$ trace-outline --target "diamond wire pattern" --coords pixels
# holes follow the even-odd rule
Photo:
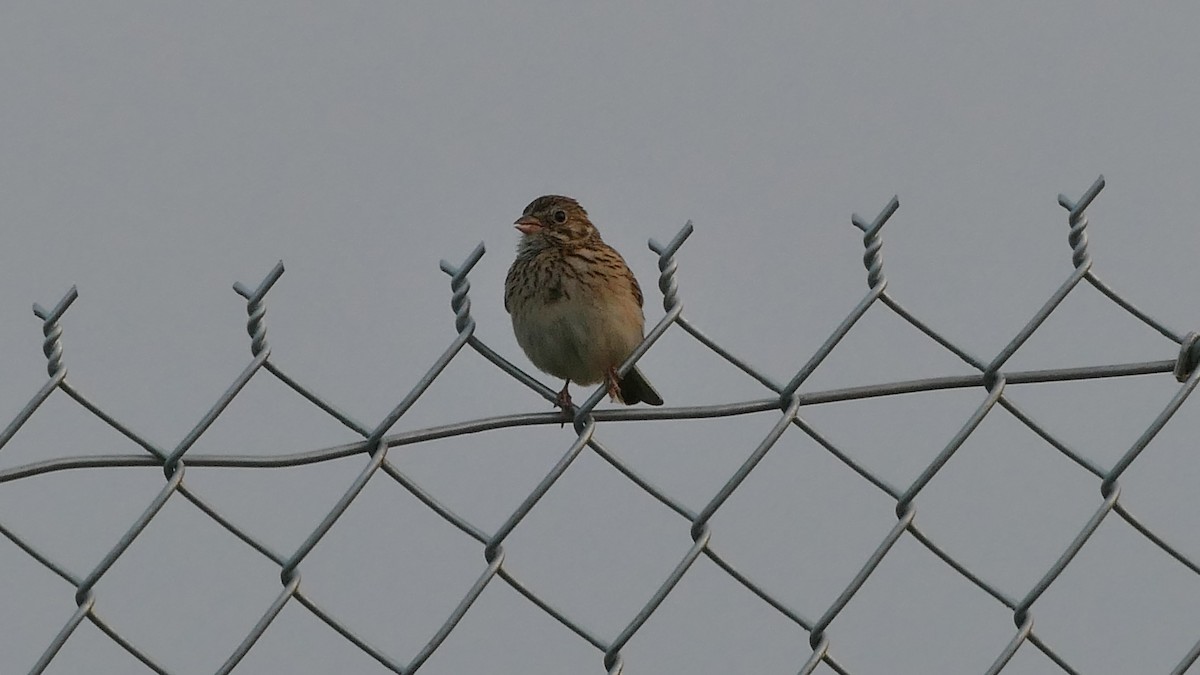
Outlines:
[[[654,409],[593,410],[606,393],[601,385],[575,411],[571,420],[576,436],[557,463],[495,532],[488,533],[450,510],[387,459],[389,448],[506,427],[563,423],[563,414],[553,412],[493,417],[392,434],[388,432],[463,348],[468,346],[551,403],[556,393],[505,359],[477,338],[470,307],[468,274],[485,253],[482,243],[458,266],[442,260],[441,269],[450,276],[457,336],[392,412],[373,425],[360,422],[291,378],[271,361],[264,320],[266,294],[284,273],[280,262],[255,289],[236,283],[233,289],[246,299],[252,360],[186,436],[173,449],[154,445],[98,407],[68,382],[63,359],[61,318],[78,296],[74,287],[50,310],[34,304],[34,313],[42,320],[48,380],[0,434],[0,450],[56,388],[143,449],[145,454],[59,458],[0,470],[0,484],[72,468],[160,466],[165,478],[162,488],[96,566],[81,578],[30,544],[0,521],[0,533],[74,588],[75,609],[29,672],[44,672],[81,622],[89,621],[154,673],[171,672],[104,621],[94,587],[172,496],[177,494],[280,568],[281,587],[276,598],[216,672],[231,673],[289,601],[295,601],[392,672],[414,674],[450,634],[485,588],[499,579],[601,652],[604,671],[612,675],[623,672],[622,650],[701,555],[706,557],[741,585],[808,633],[811,653],[796,671],[805,675],[822,663],[841,675],[851,672],[836,659],[827,629],[905,533],[966,579],[1012,612],[1015,630],[986,673],[1000,673],[1022,645],[1031,644],[1066,674],[1078,672],[1033,630],[1033,609],[1039,597],[1056,581],[1104,520],[1114,513],[1186,569],[1200,576],[1200,566],[1143,524],[1120,501],[1120,478],[1200,382],[1200,335],[1174,332],[1121,297],[1094,274],[1087,239],[1085,210],[1105,186],[1101,175],[1077,202],[1060,194],[1058,203],[1067,210],[1074,271],[1000,352],[987,361],[969,353],[911,314],[888,291],[882,266],[880,230],[900,205],[894,197],[872,222],[851,218],[863,234],[869,291],[813,355],[785,384],[776,381],[722,348],[684,317],[676,277],[676,253],[693,230],[689,221],[666,246],[652,239],[649,248],[659,256],[659,284],[666,312],[621,370],[628,369],[673,324],[768,389],[767,398],[716,405]],[[711,518],[779,440],[794,425],[856,474],[895,500],[896,522],[837,598],[818,618],[807,617],[772,595],[735,567],[711,544]],[[1060,556],[1022,596],[1009,595],[969,569],[917,527],[915,502],[925,487],[997,404],[1070,460],[1099,479],[1100,493],[1094,512]],[[688,523],[693,544],[638,612],[616,636],[598,636],[541,597],[505,566],[504,541],[583,451],[593,452]],[[301,563],[373,477],[380,472],[403,487],[439,516],[482,546],[487,565],[440,627],[408,662],[401,663],[367,642],[301,590]],[[914,392],[982,387],[986,393],[974,412],[910,485],[892,486],[829,441],[800,415],[803,406]],[[779,410],[779,418],[752,453],[698,513],[665,493],[609,452],[598,436],[598,422],[620,420],[700,419]],[[364,466],[343,495],[295,551],[282,553],[253,538],[188,488],[184,480],[187,466],[266,468],[325,462],[354,455],[364,456]],[[1005,395],[1006,385],[1170,373],[1182,384],[1158,416],[1110,469],[1097,466],[1051,434]],[[1003,366],[1077,285],[1085,280],[1123,309],[1180,347],[1176,359],[1063,369],[1007,372]],[[361,437],[362,441],[282,456],[188,455],[189,450],[257,372],[263,369]],[[973,368],[978,374],[895,382],[804,393],[800,388],[868,309],[880,303]],[[1200,657],[1200,629],[1196,641],[1171,672],[1181,675]]]

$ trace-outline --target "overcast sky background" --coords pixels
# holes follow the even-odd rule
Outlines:
[[[0,423],[14,417],[46,379],[34,301],[50,307],[75,283],[81,296],[62,321],[69,382],[159,446],[174,447],[250,360],[244,301],[229,288],[235,280],[255,286],[280,258],[288,268],[265,302],[273,362],[370,426],[393,408],[456,335],[440,258],[458,263],[482,240],[488,252],[469,278],[479,337],[527,369],[500,301],[522,207],[545,192],[576,196],[642,280],[650,324],[663,315],[650,236],[666,242],[690,218],[696,231],[678,255],[684,313],[723,345],[782,382],[796,372],[866,291],[861,236],[849,214],[872,218],[896,193],[902,206],[882,233],[889,291],[917,315],[984,360],[992,359],[1072,270],[1060,192],[1078,198],[1102,172],[1109,183],[1089,212],[1095,271],[1141,308],[1182,332],[1198,328],[1194,262],[1200,245],[1199,5],[1107,2],[914,3],[489,3],[315,2],[6,2],[0,24]],[[951,554],[1012,597],[1024,597],[1101,503],[1099,483],[997,408],[916,500],[919,526]],[[688,524],[587,451],[506,542],[506,566],[533,590],[605,640],[615,639],[690,547]],[[792,428],[713,519],[714,545],[745,573],[810,620],[820,617],[895,523],[894,502]],[[279,594],[279,569],[176,495],[98,584],[96,612],[173,673],[216,670]],[[301,566],[303,590],[363,638],[405,663],[429,640],[485,567],[482,549],[380,473]],[[1036,632],[1080,673],[1167,673],[1200,637],[1200,579],[1112,515],[1033,610]],[[982,673],[1013,636],[1012,613],[905,536],[829,630],[831,652],[853,673]],[[624,650],[626,673],[795,673],[808,657],[807,634],[702,558]],[[0,523],[81,577],[88,574],[163,486],[160,469],[89,469],[0,483]],[[501,524],[574,439],[570,429],[539,425],[397,448],[388,457],[443,502],[489,533]],[[602,654],[496,579],[421,673],[603,673]],[[804,408],[802,417],[893,485],[908,486],[986,395],[971,389]],[[597,436],[632,467],[695,510],[701,509],[779,418],[766,413],[721,420],[602,424]],[[287,555],[312,531],[365,464],[357,457],[297,469],[189,469],[184,483],[252,534]],[[1011,386],[1007,394],[1083,454],[1108,468],[1134,441],[1179,387],[1169,374],[1107,381]],[[1082,286],[1007,365],[1030,369],[1174,359],[1178,347]],[[1122,479],[1122,503],[1167,541],[1200,560],[1196,401],[1190,401]],[[354,435],[261,372],[190,453],[287,454],[355,440]],[[972,371],[878,305],[804,386],[804,391]],[[73,587],[0,538],[0,672],[26,672],[74,612]],[[458,356],[394,431],[549,407],[468,349]],[[244,673],[384,673],[381,666],[292,601],[238,667]],[[640,362],[670,407],[765,398],[768,392],[674,328]],[[56,457],[142,452],[58,391],[0,453],[0,470]],[[46,672],[150,672],[89,623],[84,621]],[[1026,644],[1004,673],[1062,672]]]

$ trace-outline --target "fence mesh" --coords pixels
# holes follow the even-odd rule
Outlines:
[[[1200,575],[1200,565],[1137,519],[1121,501],[1120,479],[1200,382],[1200,342],[1196,333],[1179,334],[1135,307],[1096,276],[1088,248],[1085,210],[1105,186],[1102,176],[1076,201],[1060,194],[1059,203],[1068,213],[1073,271],[1019,332],[991,359],[973,355],[909,312],[888,291],[881,261],[881,229],[900,205],[895,197],[872,221],[852,218],[864,237],[868,292],[797,373],[780,383],[717,344],[684,316],[676,276],[678,250],[693,230],[688,222],[668,244],[649,241],[657,256],[665,314],[624,367],[639,359],[673,324],[764,387],[763,399],[682,408],[593,410],[606,394],[601,385],[570,416],[557,412],[500,416],[396,433],[388,433],[455,357],[468,347],[551,403],[557,394],[476,338],[469,296],[468,274],[485,253],[482,243],[460,264],[440,263],[450,280],[456,337],[398,405],[374,425],[358,421],[294,379],[273,362],[266,337],[264,299],[284,271],[279,263],[255,289],[236,283],[233,288],[246,300],[252,359],[191,431],[174,447],[159,447],[99,407],[67,381],[63,357],[61,320],[77,296],[74,287],[51,309],[34,304],[34,313],[42,320],[48,379],[0,434],[1,449],[57,389],[145,451],[140,454],[58,458],[0,470],[0,485],[67,469],[161,466],[165,480],[154,498],[95,567],[78,574],[27,541],[0,517],[0,533],[74,589],[74,608],[29,671],[37,674],[47,669],[82,622],[88,621],[153,672],[168,673],[169,668],[103,618],[95,587],[170,499],[186,499],[228,532],[278,567],[282,584],[277,596],[216,672],[233,672],[287,604],[298,604],[386,668],[397,673],[415,673],[443,643],[489,584],[506,584],[593,647],[608,674],[622,673],[624,648],[702,555],[806,634],[811,651],[795,672],[809,674],[823,664],[841,675],[848,673],[827,630],[905,534],[1011,613],[1015,627],[1006,646],[995,657],[987,673],[1002,673],[1019,649],[1032,645],[1065,673],[1080,672],[1032,627],[1035,606],[1107,518],[1120,518],[1191,574]],[[853,472],[894,501],[896,521],[848,584],[819,616],[806,616],[734,566],[712,542],[712,518],[786,432],[795,426]],[[915,500],[997,405],[1100,483],[1094,511],[1054,563],[1021,595],[1011,595],[975,572],[923,531],[915,521]],[[600,635],[541,595],[505,566],[505,541],[582,452],[593,452],[677,515],[694,543],[617,635]],[[372,479],[396,482],[442,519],[482,546],[486,566],[425,645],[402,662],[370,643],[301,588],[299,570],[309,554]],[[388,459],[389,448],[484,431],[528,425],[558,425],[572,423],[576,436],[554,467],[495,531],[487,531],[458,515]],[[805,406],[936,390],[980,389],[987,395],[911,484],[895,486],[822,435],[801,413]],[[599,439],[602,421],[717,418],[774,411],[778,419],[747,459],[698,512],[663,491],[606,448]],[[272,468],[324,463],[350,457],[361,458],[362,468],[334,506],[295,550],[278,552],[223,515],[185,482],[186,467]],[[1157,417],[1111,467],[1101,467],[1052,434],[1005,394],[1006,385],[1169,374],[1182,384]],[[1075,368],[1005,371],[1005,364],[1080,283],[1085,282],[1172,343],[1173,359]],[[265,371],[363,439],[359,442],[280,456],[198,455],[188,451],[259,371]],[[869,308],[881,304],[968,365],[976,374],[890,382],[834,390],[805,391],[805,382]],[[1179,657],[1172,673],[1183,674],[1200,656],[1200,627],[1194,644]],[[20,612],[20,607],[0,606],[0,616]],[[5,670],[27,667],[0,659]]]

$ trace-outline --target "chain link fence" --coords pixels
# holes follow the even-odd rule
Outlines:
[[[763,386],[764,398],[709,406],[594,410],[606,393],[600,385],[571,415],[554,412],[501,416],[389,434],[394,426],[459,353],[467,347],[551,403],[557,394],[476,338],[467,276],[485,252],[482,243],[460,264],[440,263],[450,280],[456,337],[398,405],[375,424],[360,422],[291,377],[272,361],[265,328],[265,297],[284,271],[279,263],[257,287],[233,286],[246,301],[252,359],[201,420],[174,448],[157,446],[95,404],[67,380],[61,341],[63,316],[77,296],[74,288],[52,308],[33,305],[43,327],[48,379],[0,434],[1,450],[56,389],[144,450],[142,454],[66,457],[0,469],[0,485],[65,470],[123,467],[161,467],[165,479],[158,493],[94,567],[77,573],[36,547],[0,517],[0,534],[74,589],[74,607],[35,663],[11,663],[0,653],[0,671],[43,673],[85,620],[155,673],[169,673],[172,669],[105,619],[95,587],[170,500],[185,500],[279,569],[281,584],[277,596],[216,672],[232,673],[286,606],[297,604],[391,672],[416,673],[446,640],[488,585],[505,584],[597,650],[597,671],[623,673],[623,650],[700,558],[707,558],[741,586],[806,633],[810,650],[794,671],[804,675],[824,666],[841,675],[850,674],[827,630],[902,538],[908,536],[1009,612],[1016,627],[986,672],[1001,674],[1019,649],[1036,649],[1065,674],[1080,672],[1032,627],[1038,600],[1055,583],[1106,519],[1120,518],[1189,573],[1200,575],[1200,567],[1174,544],[1142,523],[1122,502],[1120,479],[1194,390],[1200,377],[1200,342],[1196,333],[1180,334],[1141,311],[1096,277],[1088,249],[1086,209],[1104,187],[1102,176],[1076,201],[1060,195],[1059,202],[1068,213],[1074,271],[1000,352],[988,359],[971,354],[913,315],[889,293],[881,261],[881,229],[899,206],[895,197],[870,223],[855,216],[852,221],[864,234],[868,292],[797,373],[785,382],[776,381],[717,344],[685,317],[676,278],[677,253],[692,231],[690,222],[667,244],[649,241],[657,256],[665,313],[624,367],[639,359],[673,324]],[[895,503],[895,523],[836,598],[819,616],[808,616],[772,594],[749,574],[739,571],[713,543],[712,518],[786,432],[794,427]],[[997,405],[1100,483],[1093,514],[1036,583],[1013,596],[968,567],[917,525],[915,500]],[[505,542],[581,453],[593,453],[678,516],[694,544],[616,635],[599,634],[543,596],[505,565]],[[482,548],[486,566],[424,646],[401,661],[372,644],[302,588],[299,571],[306,558],[371,480],[392,481]],[[571,423],[576,435],[556,464],[496,530],[487,531],[456,513],[387,458],[390,448],[503,428]],[[823,435],[801,415],[806,406],[919,392],[983,388],[987,395],[910,485],[893,485]],[[701,509],[693,510],[637,472],[601,443],[601,423],[610,421],[719,418],[755,413],[773,413],[777,420],[750,455]],[[361,460],[362,468],[334,506],[295,550],[278,552],[213,507],[185,481],[186,467],[275,468],[325,463],[348,458]],[[1111,467],[1100,466],[1049,432],[1005,394],[1007,385],[1135,376],[1173,377],[1182,384],[1154,421]],[[1082,281],[1091,285],[1118,306],[1171,342],[1176,359],[1045,370],[1005,371],[1005,364]],[[259,371],[268,373],[363,440],[281,456],[199,455],[188,452]],[[805,391],[804,383],[866,312],[881,304],[972,368],[976,374],[891,382],[825,391]],[[1174,674],[1183,674],[1200,656],[1200,627],[1195,628],[1196,643],[1175,658]],[[0,619],[19,620],[20,606],[0,605]]]

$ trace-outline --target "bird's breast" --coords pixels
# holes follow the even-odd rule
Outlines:
[[[537,368],[557,377],[583,384],[598,382],[607,370],[620,364],[642,339],[644,318],[636,298],[621,276],[615,276],[595,269],[595,262],[583,255],[541,261],[516,275],[528,281],[515,296],[511,291],[508,304],[517,341]]]

